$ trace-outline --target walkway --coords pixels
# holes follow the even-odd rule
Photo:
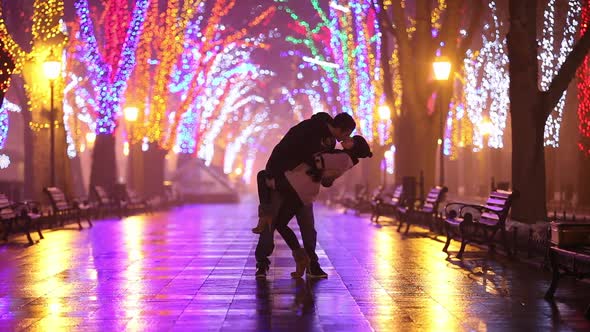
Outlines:
[[[590,321],[583,319],[583,310],[590,301],[590,284],[563,279],[553,305],[542,299],[550,279],[549,273],[498,257],[491,258],[476,248],[470,246],[463,262],[453,259],[448,260],[442,251],[443,239],[434,240],[423,230],[414,227],[411,235],[405,238],[389,226],[378,227],[370,225],[367,218],[343,215],[339,211],[321,207],[316,208],[320,262],[329,275],[328,280],[292,280],[289,275],[294,265],[283,240],[278,240],[268,280],[255,280],[253,254],[256,238],[249,230],[254,224],[255,204],[245,203],[238,205],[210,205],[190,206],[153,215],[95,222],[94,228],[80,231],[74,226],[44,233],[46,238],[28,249],[14,243],[0,246],[0,330],[61,331],[262,331],[268,330],[319,331],[401,331],[422,330],[445,331],[461,330],[492,331],[590,330]]]

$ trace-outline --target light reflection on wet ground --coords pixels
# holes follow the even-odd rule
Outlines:
[[[392,227],[373,227],[368,220],[321,207],[316,208],[320,262],[330,276],[327,280],[292,280],[289,275],[293,266],[290,252],[282,240],[278,239],[268,280],[255,280],[253,254],[256,238],[249,230],[254,224],[255,204],[192,206],[153,215],[98,221],[93,228],[79,232],[75,227],[46,232],[46,239],[29,248],[10,245],[0,246],[0,330],[160,331],[177,330],[245,331],[284,330],[304,331],[433,330],[590,330],[590,322],[583,318],[583,310],[590,301],[590,285],[564,278],[553,304],[542,299],[550,280],[550,273],[500,257],[490,258],[483,251],[471,246],[463,261],[450,259],[442,252],[443,242],[434,240],[423,230],[413,227],[411,236],[403,237]]]

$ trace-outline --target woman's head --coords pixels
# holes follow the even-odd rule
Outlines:
[[[367,142],[363,137],[359,135],[355,135],[355,136],[347,138],[341,142],[342,147],[350,153],[350,155],[356,158],[363,158],[372,157],[372,153],[370,147]]]

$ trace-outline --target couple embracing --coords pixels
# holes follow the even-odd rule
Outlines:
[[[321,186],[330,187],[334,180],[358,163],[359,159],[373,156],[365,139],[361,136],[349,137],[357,126],[354,120],[348,113],[341,113],[332,118],[329,114],[320,112],[292,127],[274,148],[264,169],[257,174],[258,195],[260,200],[258,225],[252,231],[260,235],[255,253],[257,263],[256,278],[266,278],[270,263],[268,258],[274,250],[273,234],[276,229],[292,251],[297,270],[290,275],[295,278],[300,278],[307,270],[307,276],[313,278],[324,278],[328,275],[322,270],[315,252],[317,236],[314,223],[313,205]],[[289,228],[288,223],[295,216],[300,229],[303,243],[303,249],[294,232]],[[343,150],[335,149],[336,141],[341,142]]]

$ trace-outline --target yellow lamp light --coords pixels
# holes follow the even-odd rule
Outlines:
[[[139,111],[137,107],[126,107],[124,110],[124,116],[125,120],[129,122],[133,122],[137,121]]]
[[[441,56],[436,58],[436,59],[433,63],[433,68],[434,72],[435,80],[440,81],[445,81],[449,79],[451,68],[451,63],[447,57]]]
[[[46,76],[49,80],[54,80],[58,78],[60,76],[61,72],[61,60],[54,55],[53,51],[52,49],[46,61],[43,64],[43,69]]]
[[[389,120],[391,117],[391,112],[390,108],[386,105],[380,105],[378,109],[379,118],[382,120]]]
[[[96,139],[96,134],[93,132],[89,132],[87,133],[86,134],[86,141],[89,146],[92,146],[94,143]]]
[[[480,124],[479,128],[482,135],[485,136],[489,135],[493,132],[494,128],[494,126],[492,122],[487,119],[484,119]]]

